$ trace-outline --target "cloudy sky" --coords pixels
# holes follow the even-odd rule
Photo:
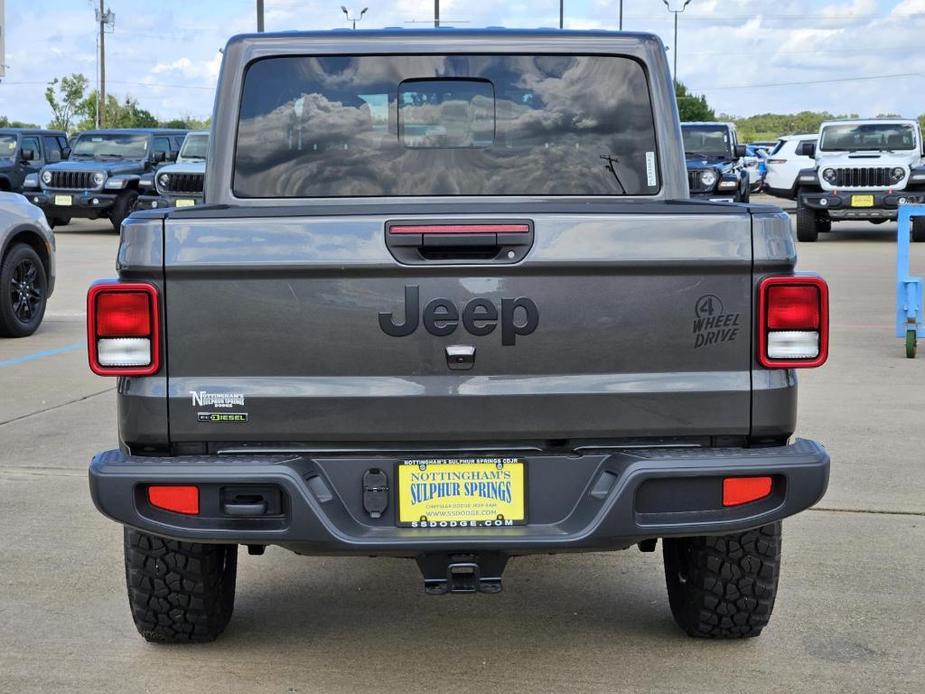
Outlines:
[[[680,19],[678,58],[680,79],[703,94],[717,110],[738,115],[766,112],[793,112],[806,109],[866,115],[891,112],[914,116],[925,112],[925,0],[693,0]],[[160,118],[186,115],[209,116],[222,45],[230,35],[256,29],[255,0],[106,0],[116,16],[115,32],[106,36],[107,91],[121,97],[129,93]],[[52,117],[43,96],[45,84],[54,77],[81,71],[95,84],[97,48],[92,0],[5,0],[6,76],[0,84],[0,115],[44,124]],[[521,27],[558,26],[558,0],[441,0],[441,16],[447,23],[465,27],[496,26]],[[340,0],[266,0],[266,30],[326,29],[345,26]],[[411,26],[433,20],[433,0],[349,0],[348,7],[370,7],[360,27]],[[670,46],[673,25],[662,0],[624,0],[624,29],[658,33]],[[565,0],[566,28],[618,28],[619,0]]]

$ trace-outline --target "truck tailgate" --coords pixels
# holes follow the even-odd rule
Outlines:
[[[532,249],[517,263],[446,264],[446,260],[407,266],[396,260],[386,243],[386,224],[408,215],[280,216],[239,211],[227,217],[169,217],[165,223],[165,282],[170,435],[173,441],[354,446],[365,444],[464,444],[561,440],[611,440],[637,437],[746,435],[750,424],[752,253],[751,219],[747,211],[731,208],[727,214],[629,212],[617,214],[513,214],[533,226]],[[439,215],[440,224],[482,222],[498,215]],[[474,354],[470,369],[461,370],[447,352],[452,345]],[[477,321],[464,322],[466,307],[477,298]],[[444,299],[426,321],[422,314],[433,299]]]

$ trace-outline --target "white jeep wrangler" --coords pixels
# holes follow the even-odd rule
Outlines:
[[[865,220],[876,223],[897,219],[898,205],[905,203],[925,202],[925,158],[921,131],[917,120],[878,119],[873,120],[830,121],[822,123],[817,144],[805,143],[799,153],[815,158],[815,167],[801,171],[798,177],[797,235],[800,241],[816,241],[819,233],[830,231],[832,221]],[[911,237],[916,241],[925,241],[925,218],[915,218]]]

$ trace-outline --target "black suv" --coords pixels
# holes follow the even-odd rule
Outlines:
[[[739,144],[735,127],[732,123],[710,122],[687,122],[681,124],[690,192],[691,197],[726,202],[748,202],[750,189],[749,176],[741,162],[746,153],[744,145]]]
[[[44,209],[50,221],[73,217],[96,219],[100,217],[108,217],[117,231],[132,210],[139,193],[139,178],[165,161],[175,160],[186,131],[159,129],[113,129],[82,132],[75,140],[70,161],[44,166],[40,176],[42,193],[29,198]]]
[[[66,134],[62,131],[18,128],[0,128],[0,191],[27,193],[31,190],[39,190],[39,171],[44,165],[57,163],[68,158],[70,151]]]

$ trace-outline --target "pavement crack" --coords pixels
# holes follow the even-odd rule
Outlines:
[[[887,510],[861,509],[840,508],[828,507],[814,507],[807,510],[820,512],[849,513],[884,515],[916,516],[921,517],[925,516],[925,511],[909,511]]]
[[[21,415],[4,421],[0,421],[0,427],[13,423],[38,415],[59,409],[75,403],[81,402],[115,390],[115,386],[65,402],[50,406],[46,408]]]

